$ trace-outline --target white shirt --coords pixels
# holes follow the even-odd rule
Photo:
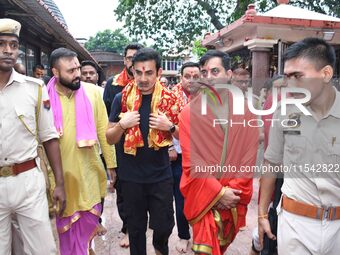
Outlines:
[[[40,80],[22,75],[13,70],[8,83],[0,92],[0,166],[6,166],[24,162],[37,157],[37,147],[38,143],[35,136],[36,132],[36,117],[35,110],[38,100],[38,88],[42,85],[42,97],[38,123],[39,129],[38,136],[41,142],[43,142],[59,137],[54,125],[52,110],[48,109],[49,101],[49,97],[46,88]],[[20,120],[18,116],[22,116],[23,121],[33,134],[31,134]]]

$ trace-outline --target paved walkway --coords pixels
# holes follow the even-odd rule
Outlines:
[[[96,237],[93,247],[97,255],[129,255],[129,250],[120,247],[119,242],[123,235],[119,232],[121,227],[121,221],[118,214],[115,202],[115,194],[111,193],[107,195],[105,202],[105,206],[103,218],[104,224],[108,228],[108,233],[102,237]],[[258,180],[254,179],[254,191],[252,199],[248,209],[247,220],[247,225],[245,230],[240,232],[226,253],[228,255],[247,255],[250,249],[252,232],[253,229],[257,223],[257,206],[258,184]],[[175,255],[180,254],[175,250],[176,241],[178,240],[177,235],[177,229],[175,225],[169,241],[170,255]],[[147,249],[148,255],[155,255],[152,244],[152,230],[147,230]],[[185,254],[194,255],[191,251]]]

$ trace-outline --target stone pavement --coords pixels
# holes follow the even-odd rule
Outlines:
[[[103,217],[104,224],[108,230],[108,233],[102,237],[96,237],[93,245],[96,255],[129,255],[129,249],[124,249],[119,246],[119,242],[123,235],[119,232],[121,227],[121,221],[118,214],[115,202],[115,193],[111,193],[107,195],[105,202],[105,207]],[[258,179],[254,179],[254,190],[252,199],[248,209],[247,218],[247,225],[245,230],[238,233],[236,238],[225,254],[230,255],[245,255],[249,253],[251,242],[252,231],[257,223],[257,208],[258,186]],[[176,226],[175,226],[169,241],[169,246],[170,250],[169,255],[174,255],[181,254],[176,251],[175,246],[178,239]],[[147,251],[148,255],[155,255],[152,244],[152,230],[147,230]],[[192,251],[185,253],[188,255],[193,255]]]

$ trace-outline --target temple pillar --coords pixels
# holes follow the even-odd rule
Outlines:
[[[262,39],[254,39],[247,41],[243,44],[251,51],[252,57],[252,81],[253,93],[259,96],[262,86],[263,88],[264,83],[269,77],[270,61],[271,51],[274,45],[277,44],[278,40]]]

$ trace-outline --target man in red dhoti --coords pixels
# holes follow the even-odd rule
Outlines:
[[[243,97],[234,99],[226,89],[222,89],[218,95],[213,87],[207,94],[211,96],[207,98],[207,115],[201,115],[202,102],[204,98],[203,93],[191,101],[183,110],[180,117],[180,139],[183,161],[183,172],[180,187],[185,200],[184,207],[184,213],[193,229],[193,245],[192,250],[197,254],[222,255],[235,237],[240,226],[244,225],[248,205],[252,195],[252,175],[250,169],[255,165],[258,145],[259,130],[255,127],[257,119],[245,106],[245,115],[233,115],[233,100],[243,100]],[[211,84],[216,84],[219,79],[223,79],[223,84],[230,80],[231,75],[229,54],[214,50],[206,53],[200,60],[201,74]],[[216,94],[220,103],[216,101]],[[224,125],[215,125],[220,122]],[[211,91],[215,92],[214,96]]]
[[[169,156],[171,163],[171,167],[173,175],[174,182],[174,186],[173,186],[175,202],[177,230],[179,239],[175,246],[177,251],[180,253],[186,253],[189,247],[190,239],[189,225],[187,221],[183,212],[184,204],[184,199],[180,191],[180,181],[182,174],[182,153],[179,140],[173,137],[173,145],[168,148]],[[181,82],[176,85],[172,90],[172,91],[177,97],[181,109],[193,99],[197,94],[199,87],[195,86],[195,82],[200,79],[200,68],[198,63],[191,62],[187,62],[182,65],[181,70]]]

